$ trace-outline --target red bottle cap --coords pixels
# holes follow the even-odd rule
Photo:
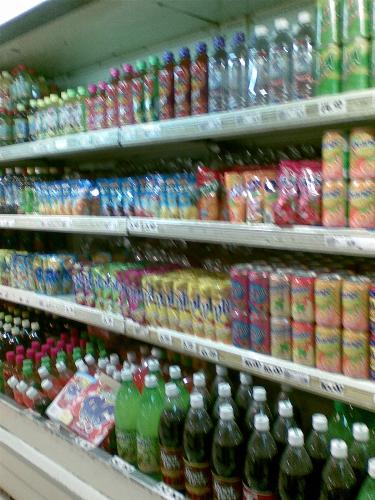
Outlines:
[[[56,347],[52,347],[50,350],[50,352],[51,358],[56,359],[58,351],[58,348]]]
[[[46,344],[50,346],[51,347],[53,347],[55,344],[55,339],[51,337],[50,337],[46,340]]]
[[[17,346],[16,347],[16,353],[17,355],[20,354],[24,355],[25,351],[25,347],[23,345],[19,345]]]
[[[87,341],[85,340],[87,339],[80,339],[79,343],[79,347],[80,347],[82,351],[85,351]]]
[[[38,341],[32,341],[31,346],[35,351],[39,350],[41,345],[42,344]]]
[[[76,337],[72,337],[71,339],[71,343],[73,347],[78,347],[79,345],[79,339]]]
[[[26,351],[26,358],[29,359],[34,360],[35,356],[35,352],[32,348],[28,348]]]
[[[15,356],[16,356],[14,351],[9,351],[7,352],[6,353],[6,361],[11,364],[14,364],[15,360]]]
[[[65,349],[67,353],[68,354],[72,354],[73,352],[73,345],[70,343],[65,345]]]
[[[66,344],[69,340],[69,335],[66,333],[61,333],[60,338],[62,342],[63,340]]]
[[[40,351],[35,353],[35,361],[36,365],[38,365],[39,366],[41,362],[43,355],[44,354]]]
[[[50,347],[49,345],[45,344],[44,343],[41,347],[41,351],[43,354],[43,356],[48,355],[49,355]]]
[[[18,354],[20,355],[16,355],[15,359],[16,363],[16,365],[20,365],[22,366],[24,358],[24,355],[22,354]]]
[[[57,351],[64,350],[65,345],[65,341],[63,340],[59,340],[56,344],[56,348],[59,350]]]

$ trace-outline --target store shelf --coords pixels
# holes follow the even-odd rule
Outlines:
[[[71,298],[53,298],[27,291],[19,290],[10,287],[0,286],[0,299],[6,300],[33,307],[92,325],[104,328],[151,344],[158,345],[215,363],[219,363],[240,370],[249,372],[276,382],[286,382],[291,385],[306,391],[348,402],[354,405],[375,411],[375,382],[351,378],[338,374],[334,374],[238,348],[164,328],[144,326],[136,323],[129,319],[124,320],[121,316],[101,311],[74,303]]]
[[[1,462],[0,487],[19,500],[34,498],[49,500],[53,498],[57,500],[70,500],[74,499],[91,500],[122,500],[126,490],[126,498],[135,498],[142,500],[161,498],[183,500],[182,495],[144,475],[118,457],[113,457],[100,448],[93,448],[91,444],[66,430],[58,424],[47,420],[28,410],[23,409],[5,396],[0,396],[0,450]],[[14,478],[16,472],[18,477]]]

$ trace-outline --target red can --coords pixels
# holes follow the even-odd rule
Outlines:
[[[269,275],[272,268],[266,266],[255,270],[250,270],[248,275],[249,277],[249,307],[251,315],[265,316],[269,316],[269,304],[270,300],[269,293]]]
[[[291,305],[292,317],[294,321],[301,322],[314,323],[315,319],[314,302],[314,290],[316,275],[314,272],[308,272],[303,271],[297,272],[291,275]]]
[[[245,264],[240,264],[232,267],[230,271],[231,285],[231,299],[233,307],[241,310],[244,312],[248,312],[249,300],[249,285],[248,281],[249,265]]]
[[[250,319],[250,332],[251,348],[253,351],[265,354],[270,354],[271,335],[270,334],[270,316],[251,314]]]

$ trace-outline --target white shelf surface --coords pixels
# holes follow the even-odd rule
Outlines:
[[[94,448],[91,444],[68,431],[58,424],[42,418],[30,410],[24,409],[5,396],[0,396],[0,450],[1,462],[0,487],[19,500],[34,498],[50,500],[52,498],[68,500],[74,499],[91,500],[122,500],[126,491],[126,498],[136,498],[140,500],[159,498],[183,500],[184,496],[174,491],[162,484],[142,474],[117,456],[113,457],[100,448]],[[10,474],[16,473],[21,475],[17,477],[8,476],[8,470]],[[31,492],[36,492],[33,498]]]
[[[62,316],[103,328],[159,346],[213,362],[222,364],[240,370],[247,371],[255,375],[280,383],[285,382],[297,388],[323,396],[348,402],[354,405],[375,411],[375,382],[368,380],[356,379],[293,363],[242,349],[180,332],[158,327],[150,327],[138,324],[129,319],[124,320],[121,316],[80,305],[74,303],[72,298],[53,298],[0,285],[0,298],[9,301],[33,307]]]

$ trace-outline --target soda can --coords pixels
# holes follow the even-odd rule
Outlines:
[[[158,326],[165,327],[169,326],[168,320],[167,305],[167,299],[163,287],[163,276],[159,274],[156,274],[153,281],[154,290],[154,294],[157,313],[156,322]]]
[[[230,271],[231,285],[231,298],[233,307],[246,311],[248,310],[249,300],[249,280],[248,276],[249,270],[249,266],[244,264],[240,264],[232,267]]]
[[[348,188],[346,180],[330,180],[323,182],[322,193],[322,224],[326,227],[347,227],[347,200]]]
[[[372,380],[375,380],[375,336],[372,336],[370,342],[370,376]]]
[[[362,276],[352,276],[344,279],[342,285],[342,325],[346,330],[363,331],[368,330],[369,316],[369,290],[371,282],[370,282],[369,278]]]
[[[316,276],[315,272],[303,271],[299,271],[291,275],[291,308],[293,320],[299,322],[314,323],[315,319],[314,308],[314,287]]]
[[[192,323],[192,317],[190,308],[188,291],[189,279],[189,275],[181,273],[181,277],[175,279],[173,287],[178,314],[178,325],[177,329],[185,333],[193,334]]]
[[[230,298],[231,294],[231,283],[229,279],[219,280],[213,282],[212,293],[212,305],[215,329],[215,337],[217,341],[227,344],[232,344],[231,323],[231,318],[230,314],[231,310],[231,302]]]
[[[142,278],[142,290],[144,299],[145,311],[145,316],[146,322],[150,325],[157,326],[157,313],[155,297],[154,288],[154,281],[155,275],[146,273]]]
[[[341,0],[317,0],[317,43],[318,47],[327,45],[332,43],[341,44]]]
[[[371,38],[371,1],[367,0],[347,0],[343,2],[343,41],[345,43],[360,37],[367,38]]]
[[[369,335],[367,331],[355,331],[348,329],[343,329],[342,356],[343,356],[342,367],[342,371],[344,375],[356,378],[369,378]]]
[[[246,349],[251,349],[250,334],[250,322],[249,315],[241,310],[234,308],[231,313],[231,324],[232,342],[235,346]]]
[[[270,320],[269,316],[260,316],[255,314],[251,314],[250,319],[250,329],[251,349],[256,352],[266,354],[270,354]]]
[[[289,318],[282,318],[271,316],[270,321],[271,347],[271,356],[281,359],[290,360],[292,359],[292,347],[291,328],[291,324]]]
[[[342,280],[340,276],[336,274],[321,274],[323,275],[318,275],[315,281],[315,321],[317,325],[328,327],[341,327],[341,292]]]
[[[375,285],[373,284],[370,289],[369,294],[369,317],[371,323],[372,321],[375,325]]]
[[[342,51],[341,47],[334,43],[330,43],[330,44],[320,48],[318,51],[317,62],[317,85],[318,95],[327,95],[339,93],[341,90],[342,56]]]
[[[329,327],[316,325],[315,332],[315,350],[316,368],[326,371],[336,373],[340,373],[342,364],[341,357],[341,351],[342,335],[341,328],[333,327]]]
[[[348,135],[342,131],[334,130],[324,132],[322,142],[322,175],[324,181],[331,180],[340,180],[348,178],[349,158],[349,146]]]
[[[284,272],[278,271],[276,272],[271,272],[269,276],[269,294],[270,312],[272,316],[284,318],[290,318],[290,278],[288,274]]]
[[[358,37],[344,45],[343,50],[342,81],[342,91],[347,91],[361,89],[365,89],[369,87],[370,75],[370,52],[371,48],[370,41],[364,38]]]
[[[188,282],[188,286],[187,290],[188,294],[188,298],[190,305],[190,309],[192,321],[192,330],[194,335],[200,337],[204,337],[204,333],[203,320],[201,310],[201,297],[199,285],[199,281],[191,278]]]
[[[350,178],[353,180],[362,180],[375,179],[375,130],[368,128],[354,128],[350,134]]]
[[[201,314],[202,318],[203,326],[204,337],[212,340],[216,340],[215,330],[215,326],[213,310],[212,299],[213,285],[212,281],[208,278],[199,279],[199,288],[201,303]]]
[[[314,323],[292,321],[292,356],[293,362],[312,367],[315,365],[315,353],[314,330]]]
[[[349,226],[355,228],[375,229],[375,180],[367,179],[369,180],[352,180],[349,185]]]
[[[370,321],[369,324],[369,328],[370,334],[375,336],[375,323],[374,321]]]
[[[269,314],[269,273],[271,270],[271,268],[264,267],[256,270],[250,270],[248,274],[249,278],[249,309],[251,314],[259,315],[260,316]]]

